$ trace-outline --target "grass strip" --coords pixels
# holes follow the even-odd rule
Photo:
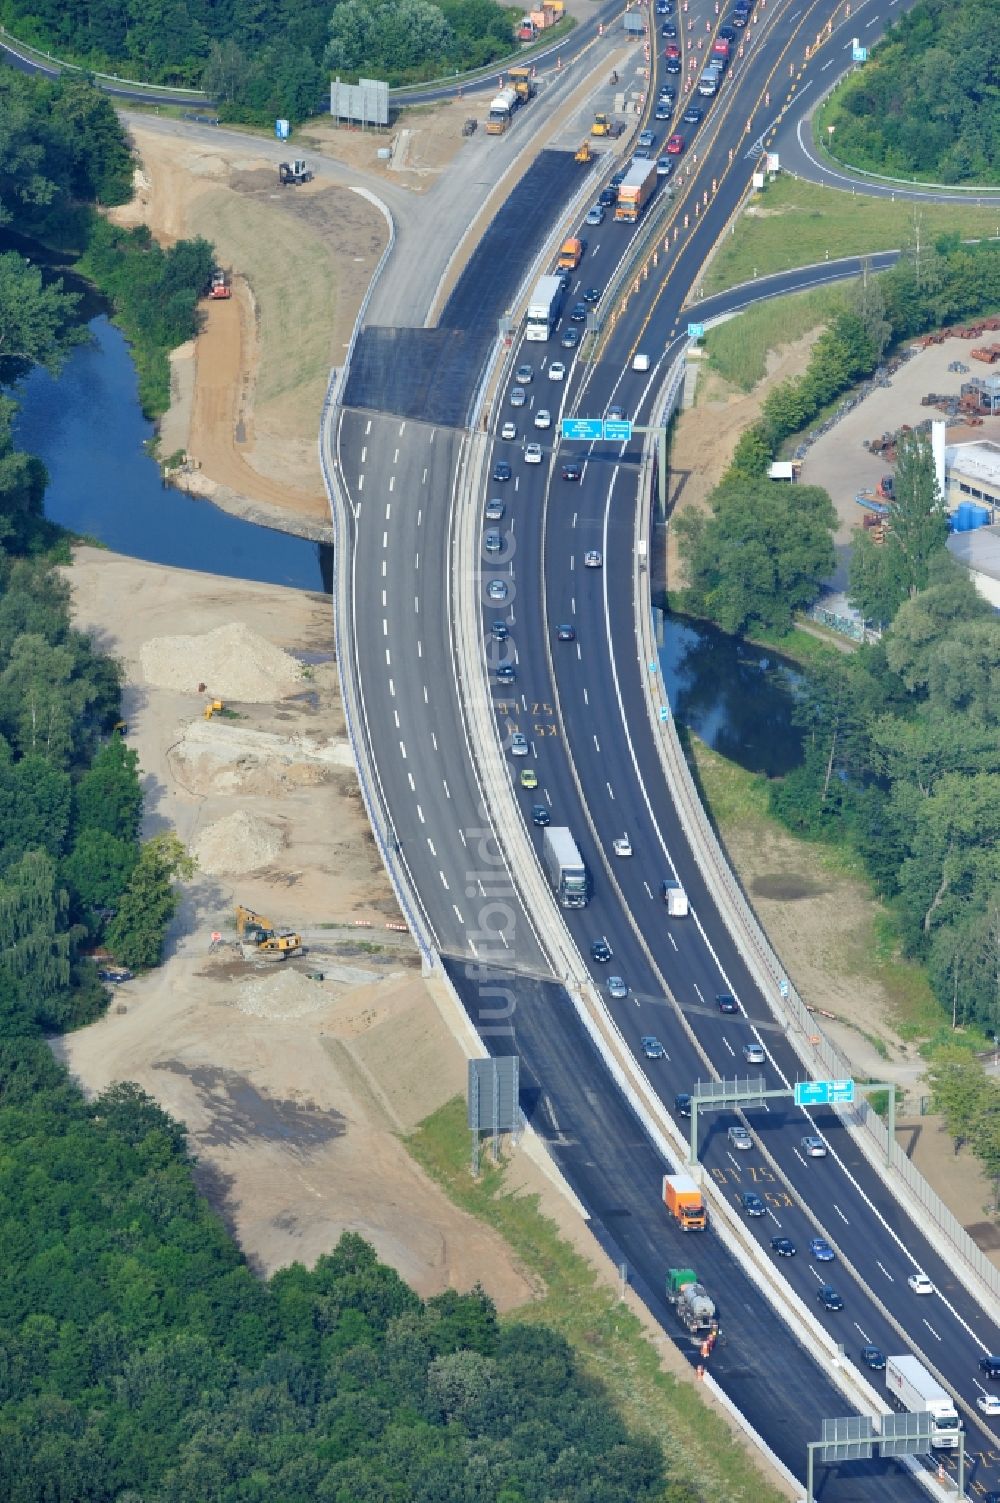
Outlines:
[[[703,1503],[725,1503],[734,1498],[753,1498],[756,1503],[776,1503],[783,1496],[767,1482],[746,1450],[735,1440],[724,1418],[704,1403],[693,1382],[662,1371],[657,1352],[636,1318],[587,1263],[560,1235],[556,1224],[539,1211],[538,1196],[512,1193],[506,1186],[506,1168],[486,1164],[478,1182],[469,1173],[469,1140],[464,1102],[457,1097],[426,1119],[406,1141],[411,1154],[457,1205],[498,1232],[544,1289],[540,1297],[508,1318],[551,1326],[571,1344],[586,1372],[604,1384],[613,1403],[631,1429],[652,1435],[662,1447],[674,1488],[686,1484]]]
[[[729,235],[702,280],[706,297],[767,275],[829,260],[900,248],[914,238],[915,216],[923,243],[931,243],[939,234],[956,232],[968,239],[997,236],[1000,218],[995,207],[938,202],[928,199],[915,204],[821,186],[782,174],[763,191],[753,195],[733,234]]]
[[[704,343],[711,369],[743,391],[750,392],[768,374],[768,354],[781,350],[814,330],[819,330],[848,303],[848,293],[842,285],[821,288],[753,305],[738,316],[707,331]]]

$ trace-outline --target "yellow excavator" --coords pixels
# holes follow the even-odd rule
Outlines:
[[[235,910],[237,933],[241,943],[254,945],[259,953],[282,959],[301,950],[302,942],[300,935],[292,931],[278,930],[271,919],[238,905]]]

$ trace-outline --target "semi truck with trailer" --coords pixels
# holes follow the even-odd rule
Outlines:
[[[525,340],[536,342],[547,341],[553,332],[558,321],[564,297],[563,279],[555,275],[542,276],[537,284],[528,304]]]
[[[619,187],[614,217],[617,222],[634,223],[638,221],[655,190],[657,182],[656,164],[652,161],[638,159],[633,161]]]
[[[899,1408],[912,1413],[930,1415],[933,1422],[931,1444],[937,1449],[954,1449],[959,1446],[960,1418],[951,1397],[913,1354],[897,1356],[888,1356],[886,1363],[886,1384],[891,1399]]]
[[[561,906],[565,908],[578,908],[586,906],[589,896],[589,875],[569,828],[549,826],[543,829],[543,860],[553,889]]]
[[[707,1227],[707,1212],[700,1189],[691,1176],[683,1174],[664,1175],[662,1185],[663,1201],[684,1232],[703,1230]]]

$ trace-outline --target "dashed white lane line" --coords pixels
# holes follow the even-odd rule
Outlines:
[[[387,592],[383,588],[382,595],[382,607],[385,609],[387,606]]]
[[[463,846],[467,846],[467,841],[464,830],[463,831],[460,827],[458,832],[463,845]]]
[[[732,1046],[729,1042],[727,1038],[723,1037],[722,1041],[725,1046],[729,1051],[732,1056],[735,1057],[735,1051]]]
[[[426,837],[428,846],[432,856],[436,856],[436,851],[433,842],[430,837]]]
[[[450,890],[448,882],[443,871],[439,871],[439,876],[442,883],[446,891]]]
[[[865,1344],[871,1344],[870,1337],[856,1321],[852,1323],[858,1331],[862,1339]]]
[[[385,512],[385,519],[387,523],[390,520],[391,510],[391,504],[387,502]]]
[[[644,880],[643,884],[647,892],[647,893],[651,900],[653,897],[653,893],[648,882]]]
[[[419,802],[416,806],[417,815],[421,823],[426,823],[425,817],[423,814],[421,806],[420,807]]]
[[[421,524],[422,516],[422,509],[418,508],[417,517],[417,524],[418,528]]]
[[[415,614],[419,614],[419,598],[416,594],[414,597],[414,606]]]
[[[405,760],[407,759],[405,744],[402,740],[399,744],[402,758]]]
[[[436,735],[432,730],[431,734],[431,738],[434,751],[437,752],[438,750],[438,745]]]
[[[586,687],[584,687],[583,692],[584,703],[589,705],[589,695]]]
[[[676,953],[678,951],[678,947],[673,935],[668,932],[667,936],[669,941],[673,947]]]
[[[593,737],[595,748],[599,754],[600,752],[600,747],[598,739],[595,733]]]
[[[394,453],[393,463],[395,464],[398,463],[399,457],[399,449],[397,448]]]
[[[849,1220],[837,1203],[833,1203],[833,1208],[841,1218],[845,1225],[849,1224]]]
[[[367,451],[367,447],[363,445],[361,453],[361,462],[363,465],[366,461]]]
[[[383,559],[382,564],[382,576],[383,578],[387,577],[387,560]]]
[[[387,647],[385,657],[386,655],[386,662],[387,666],[391,663],[391,652]]]
[[[442,780],[444,789],[446,796],[450,801],[451,795],[446,781]]]
[[[398,712],[399,711],[393,710],[395,725],[396,729],[400,729],[400,720]]]
[[[388,637],[388,623],[386,618],[383,618],[383,635]]]
[[[384,530],[383,535],[383,549],[386,549],[388,546],[388,532]]]
[[[934,1338],[940,1342],[942,1340],[941,1336],[937,1333],[927,1320],[924,1317],[923,1323]]]
[[[411,791],[415,792],[415,784],[414,779],[412,773],[408,773],[408,779]]]
[[[614,793],[612,787],[608,781],[606,784],[610,798],[614,801]]]
[[[415,556],[415,569],[419,571],[419,564],[420,560],[419,551]]]
[[[395,693],[394,682],[391,676],[388,681],[390,696],[395,698]]]
[[[453,904],[453,910],[459,923],[464,925],[464,919],[457,905]]]
[[[368,419],[365,430],[366,437],[371,432],[372,424],[372,419]]]
[[[582,661],[582,654],[581,647],[579,641],[576,644],[576,652],[578,661]]]
[[[696,994],[699,998],[702,1003],[704,1003],[704,997],[697,983],[693,983],[693,988]]]
[[[894,1278],[880,1261],[876,1259],[876,1265],[890,1282],[895,1282]]]
[[[418,658],[422,658],[422,641],[418,640],[417,643],[417,648]]]
[[[357,488],[359,491],[363,490],[363,486],[364,478],[363,474],[358,476],[357,484]]]
[[[428,469],[425,467],[423,471],[422,480],[421,484],[426,484],[428,476]]]

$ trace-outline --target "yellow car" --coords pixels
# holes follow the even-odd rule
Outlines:
[[[537,789],[538,783],[538,779],[537,774],[533,768],[524,768],[520,773],[520,783],[523,789],[532,790]]]

